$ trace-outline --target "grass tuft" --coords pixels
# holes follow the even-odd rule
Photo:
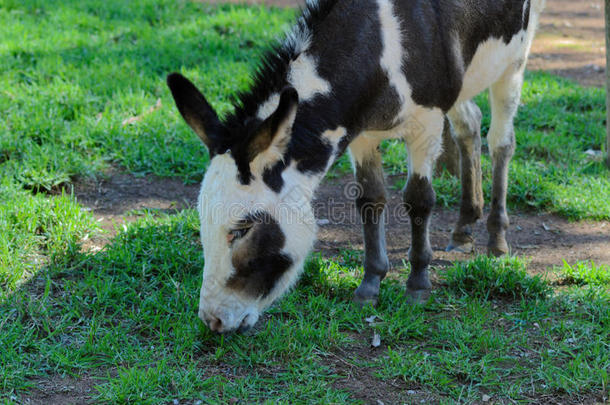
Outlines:
[[[527,274],[527,264],[522,258],[510,257],[497,259],[484,256],[480,256],[472,261],[456,263],[446,271],[445,279],[448,287],[459,294],[463,294],[485,299],[507,299],[511,300],[520,299],[544,299],[551,293],[551,289],[547,282],[539,276],[531,276]]]
[[[564,261],[563,267],[559,269],[560,275],[561,273],[567,283],[573,283],[579,285],[606,286],[610,286],[610,266],[606,265],[597,265],[593,262],[579,262],[571,265]]]

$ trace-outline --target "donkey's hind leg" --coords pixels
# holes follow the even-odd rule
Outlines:
[[[389,261],[387,256],[384,220],[384,211],[386,203],[386,193],[384,181],[381,155],[378,149],[378,141],[369,139],[364,136],[360,136],[350,145],[350,149],[358,188],[358,194],[356,198],[356,204],[360,214],[363,229],[365,253],[364,262],[364,278],[355,293],[354,300],[361,304],[370,303],[376,306],[381,281],[389,270]]]
[[[460,158],[461,186],[461,196],[460,215],[457,225],[452,234],[452,238],[447,250],[468,253],[474,251],[474,239],[472,227],[482,216],[484,203],[482,187],[481,156],[481,127],[482,113],[476,104],[470,100],[455,106],[448,114],[454,131],[455,140],[458,146]]]
[[[517,70],[509,69],[500,80],[492,85],[490,91],[490,97],[492,117],[488,139],[493,165],[493,181],[491,210],[487,222],[487,226],[489,234],[488,249],[489,254],[499,256],[508,253],[509,248],[506,239],[506,232],[509,225],[509,220],[506,209],[509,164],[514,152],[516,144],[513,121],[519,105],[523,78],[523,65]]]

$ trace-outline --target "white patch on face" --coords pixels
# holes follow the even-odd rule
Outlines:
[[[204,249],[205,262],[202,285],[200,294],[199,315],[203,320],[212,324],[216,318],[222,320],[222,327],[216,331],[223,332],[234,330],[242,326],[246,327],[253,326],[262,311],[294,284],[302,270],[303,264],[315,240],[316,225],[311,206],[312,193],[309,194],[307,185],[289,192],[289,188],[285,186],[281,195],[272,191],[259,179],[248,185],[241,185],[237,179],[238,171],[234,160],[228,153],[213,158],[203,181],[198,206],[201,225],[201,238]],[[232,254],[227,238],[228,233],[239,220],[256,211],[262,211],[270,213],[278,223],[286,239],[282,252],[290,256],[294,263],[279,280],[270,293],[263,299],[243,295],[226,287],[227,282],[233,273]],[[293,173],[288,175],[288,185],[292,179],[299,184],[304,180]]]
[[[406,112],[410,109],[413,104],[411,100],[412,89],[408,83],[402,69],[403,61],[406,55],[402,45],[402,32],[399,20],[394,13],[393,5],[391,0],[378,0],[379,13],[379,17],[381,25],[381,32],[383,48],[380,64],[383,69],[386,73],[390,83],[394,88],[398,94],[402,105],[399,117],[404,117]]]
[[[283,252],[290,256],[294,261],[292,266],[277,282],[273,289],[260,303],[261,308],[266,308],[295,285],[302,272],[304,263],[315,242],[317,233],[317,225],[311,204],[314,192],[318,182],[313,177],[305,175],[296,169],[296,164],[292,163],[284,172],[283,176],[285,184],[280,195],[280,203],[274,214],[286,238]]]
[[[318,75],[316,62],[312,56],[302,52],[297,59],[290,63],[287,81],[298,91],[300,102],[306,102],[318,94],[325,95],[330,94],[331,88],[330,83]]]

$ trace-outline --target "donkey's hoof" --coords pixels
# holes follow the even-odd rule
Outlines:
[[[431,296],[431,289],[426,289],[414,290],[407,287],[406,293],[406,297],[409,304],[414,305],[425,305],[429,300]]]
[[[376,307],[378,302],[378,297],[377,295],[373,295],[369,296],[360,295],[356,293],[353,298],[353,302],[357,304],[362,307],[369,305],[373,306],[371,307]]]
[[[474,252],[474,243],[471,242],[461,243],[455,241],[451,241],[446,249],[446,252],[453,252],[469,254]]]
[[[354,302],[362,306],[369,305],[376,306],[377,304],[379,292],[380,287],[381,277],[377,276],[365,276],[365,277],[359,286],[354,293]]]
[[[488,247],[488,254],[489,256],[500,257],[505,255],[509,253],[509,248],[508,243],[504,242],[502,243],[490,244]]]

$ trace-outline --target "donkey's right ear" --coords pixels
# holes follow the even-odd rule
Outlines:
[[[186,78],[178,73],[173,73],[167,76],[167,82],[179,111],[184,119],[199,137],[211,152],[215,150],[219,146],[222,135],[224,132],[224,128],[216,113],[198,89]]]

